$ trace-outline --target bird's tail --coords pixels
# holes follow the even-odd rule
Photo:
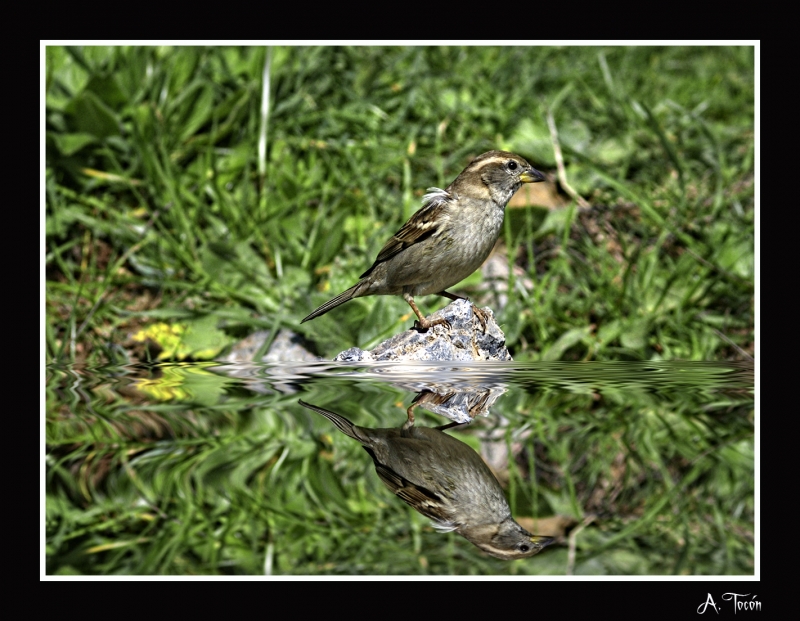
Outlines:
[[[360,282],[323,304],[299,322],[303,323],[326,313],[332,309],[358,296],[356,294],[357,290],[361,284]]]
[[[363,443],[363,439],[358,436],[355,431],[355,425],[342,416],[334,412],[312,405],[301,400],[299,400],[299,404],[322,415],[328,419],[341,431],[346,435],[362,443]]]

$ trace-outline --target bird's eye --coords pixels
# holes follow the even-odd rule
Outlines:
[[[530,549],[528,545],[524,544],[522,544],[521,546],[520,544],[519,550],[523,553],[527,552]]]
[[[516,170],[518,165],[517,164],[515,161],[509,161],[507,165],[507,168],[510,170]]]

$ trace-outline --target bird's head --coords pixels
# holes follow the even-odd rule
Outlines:
[[[491,198],[498,206],[504,206],[513,195],[523,184],[544,181],[545,177],[542,173],[535,169],[522,157],[513,153],[494,150],[485,153],[473,159],[470,163],[449,187],[448,191],[459,196],[474,198]]]

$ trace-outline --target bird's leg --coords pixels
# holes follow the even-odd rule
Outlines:
[[[483,332],[486,333],[486,316],[484,312],[476,306],[477,305],[472,304],[473,313],[478,319],[482,326]],[[470,300],[468,297],[455,294],[446,291],[442,291],[437,294],[448,298],[452,300],[457,300],[461,299],[469,302]]]
[[[440,426],[435,427],[435,429],[440,430],[445,430],[454,427],[458,427],[463,426],[469,424],[465,422],[451,422],[451,423]]]
[[[413,427],[415,422],[414,409],[421,405],[426,400],[422,397],[427,394],[423,391],[412,403],[407,410],[407,420],[403,425],[401,430],[406,431],[410,428]],[[462,426],[469,423],[452,422],[444,425],[435,427],[438,430],[445,430],[454,427]],[[429,393],[436,396],[441,397],[441,395],[435,395],[435,393]],[[455,393],[450,393],[450,397]],[[427,399],[432,401],[434,399]]]
[[[411,307],[415,314],[416,314],[419,320],[415,322],[415,328],[425,331],[431,327],[440,324],[444,324],[449,327],[449,323],[446,319],[441,318],[431,321],[423,316],[416,304],[413,297],[408,293],[404,293],[403,297]]]
[[[438,393],[430,390],[424,389],[416,396],[407,410],[408,420],[403,426],[402,430],[407,430],[414,425],[415,420],[413,412],[415,408],[423,404],[436,405],[441,405],[445,404],[453,398],[457,393],[453,391],[445,393]],[[468,423],[461,423],[454,422],[441,426],[435,428],[441,430]]]
[[[403,425],[401,430],[406,431],[414,426],[415,420],[413,411],[420,404],[415,401],[411,404],[407,410],[407,421]]]
[[[469,297],[456,294],[446,291],[442,291],[437,294],[443,296],[455,301],[460,299],[463,300],[470,301]]]

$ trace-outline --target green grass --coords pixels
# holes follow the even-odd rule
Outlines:
[[[550,211],[544,221],[535,206],[511,211],[504,242],[535,285],[532,290],[519,289],[499,317],[517,359],[542,359],[570,330],[585,330],[549,359],[722,359],[734,357],[734,345],[753,353],[753,52],[751,48],[278,48],[272,51],[266,159],[258,159],[264,48],[99,48],[47,48],[47,352],[48,360],[105,362],[108,347],[124,343],[132,312],[157,309],[164,316],[189,309],[194,316],[215,315],[232,335],[279,324],[306,333],[328,355],[375,338],[375,327],[363,327],[365,317],[395,320],[408,311],[401,299],[359,299],[334,314],[298,327],[298,320],[323,300],[350,285],[371,262],[384,241],[418,207],[420,194],[431,185],[445,186],[474,154],[493,148],[518,150],[542,169],[554,170],[553,151],[544,115],[552,109],[565,155],[568,180],[594,207],[588,212]]]
[[[220,346],[259,329],[289,328],[304,335],[327,358],[352,345],[366,346],[411,324],[401,298],[362,298],[302,326],[298,321],[323,301],[354,283],[387,238],[417,209],[426,187],[447,185],[473,156],[494,148],[513,150],[555,178],[556,163],[546,114],[556,121],[568,182],[591,206],[549,209],[534,204],[508,210],[503,240],[509,263],[518,267],[506,307],[494,310],[516,361],[746,360],[754,354],[754,55],[752,47],[326,47],[228,48],[48,47],[46,64],[46,357],[49,362],[89,367],[150,360],[152,354],[130,335],[154,323],[180,324]],[[383,492],[362,449],[335,437],[332,446],[353,456],[345,467],[329,456],[328,429],[318,421],[299,423],[295,397],[260,397],[200,369],[189,375],[178,369],[175,380],[154,382],[170,395],[120,393],[114,381],[88,382],[89,398],[70,388],[72,378],[50,371],[47,406],[47,571],[66,573],[263,573],[267,557],[274,573],[564,573],[566,550],[560,548],[525,565],[488,560],[460,539],[431,532],[425,521]],[[535,501],[539,514],[604,515],[580,535],[588,547],[578,570],[590,573],[752,573],[753,453],[752,403],[746,398],[647,400],[530,391],[504,397],[501,413],[532,430],[511,480],[521,508]],[[375,395],[367,389],[333,408],[365,425]],[[378,403],[387,412],[405,396],[380,389]],[[456,290],[480,299],[477,274]],[[270,84],[267,115],[262,115],[265,66]],[[431,296],[420,301],[429,313],[446,302]],[[198,338],[188,355],[210,346]]]

